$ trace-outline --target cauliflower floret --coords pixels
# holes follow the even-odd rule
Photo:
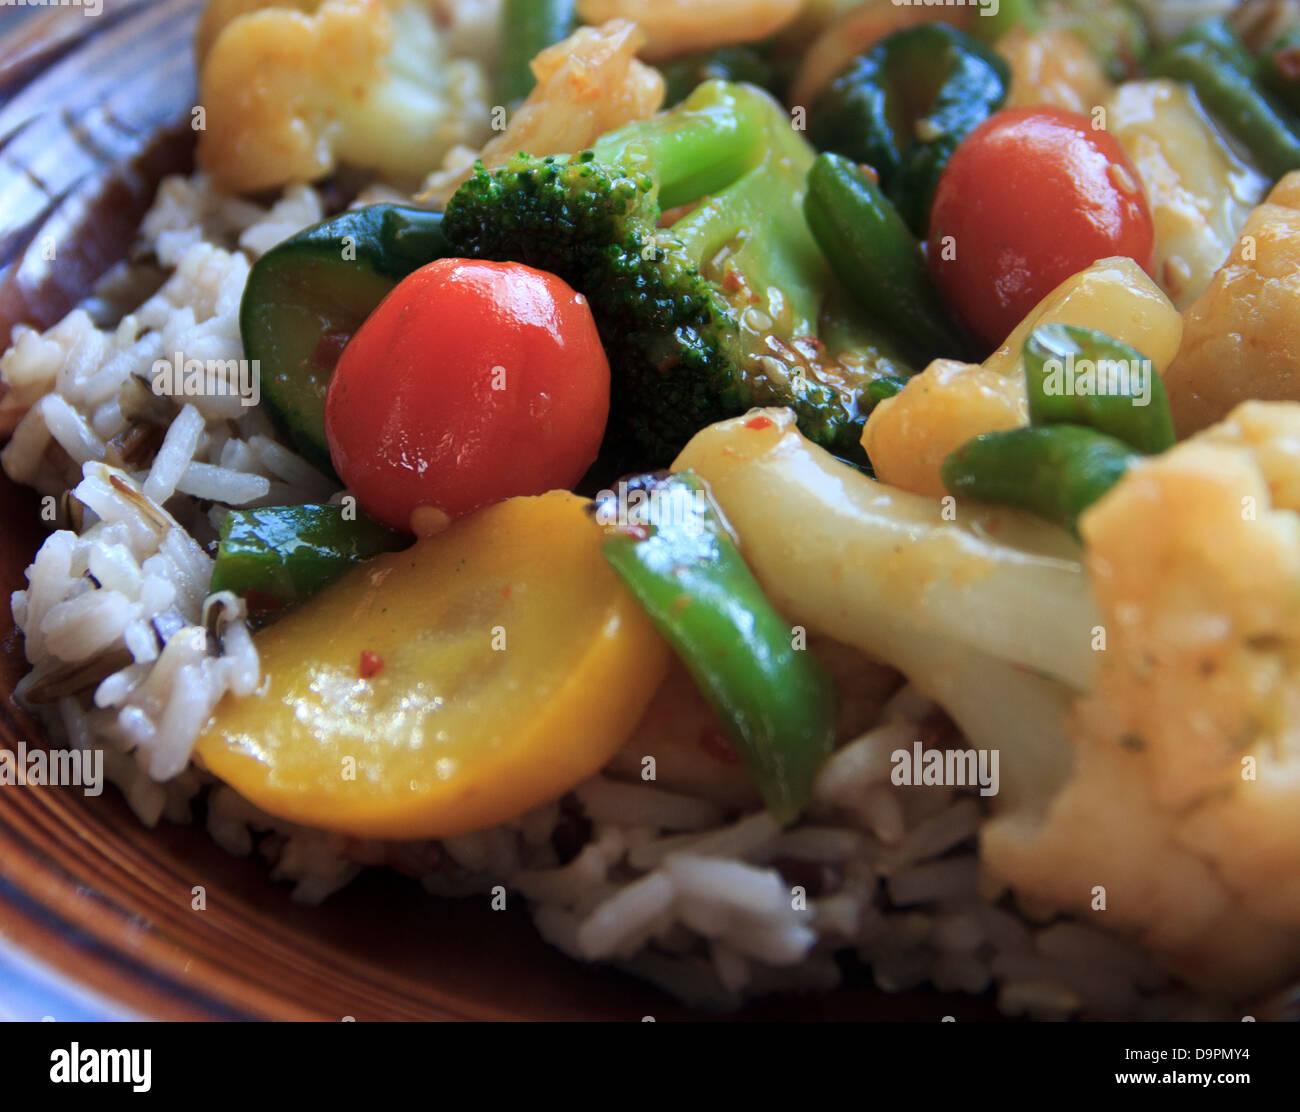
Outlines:
[[[1074,776],[1056,797],[999,815],[984,832],[981,852],[992,883],[1014,889],[1029,909],[1097,914],[1101,924],[1135,935],[1172,969],[1203,989],[1239,998],[1269,989],[1300,970],[1300,453],[1300,404],[1250,402],[1236,409],[1226,422],[1137,467],[1081,519],[1088,573],[1106,635],[1095,690],[1075,704],[1068,726],[1075,753]]]
[[[1299,170],[1284,177],[1250,217],[1229,258],[1200,298],[1186,311],[1183,344],[1165,379],[1178,434],[1185,437],[1223,418],[1237,404],[1248,399],[1300,400],[1300,174]]]
[[[517,111],[505,131],[484,146],[477,156],[489,169],[506,164],[518,151],[539,156],[574,153],[590,147],[600,136],[627,123],[648,118],[658,110],[665,96],[665,82],[659,71],[635,58],[645,36],[637,25],[624,20],[613,20],[597,28],[583,26],[563,41],[539,53],[530,64],[538,83]],[[435,174],[421,200],[443,206],[468,175],[476,158],[472,152],[457,151],[444,173]]]
[[[270,7],[271,0],[208,0],[200,17],[195,36],[195,58],[201,64],[207,57],[218,36],[225,27],[239,17]],[[300,11],[309,14],[319,6],[318,0],[275,0],[275,7]]]
[[[433,8],[423,0],[275,0],[218,0],[207,12],[199,30],[200,101],[206,116],[198,147],[198,163],[227,192],[249,192],[322,177],[344,162],[372,170],[398,183],[414,184],[441,163],[447,151],[458,144],[482,142],[489,130],[487,78],[477,61],[451,57],[436,24]]]
[[[1178,350],[1182,332],[1182,319],[1164,294],[1130,258],[1104,259],[1065,281],[1040,302],[1002,346],[980,366],[940,359],[911,379],[899,394],[879,404],[866,422],[862,443],[882,482],[916,493],[941,498],[946,492],[940,473],[945,458],[977,435],[1014,428],[1029,422],[1022,349],[1032,330],[1052,322],[1096,329],[1133,346],[1163,372]]]

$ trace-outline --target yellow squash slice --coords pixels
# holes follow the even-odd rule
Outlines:
[[[450,836],[499,824],[559,795],[604,766],[632,731],[666,672],[670,651],[601,556],[602,533],[574,495],[558,492],[492,506],[401,553],[375,558],[257,636],[265,680],[259,695],[222,701],[196,753],[210,771],[271,815],[298,823],[365,837],[412,839]]]

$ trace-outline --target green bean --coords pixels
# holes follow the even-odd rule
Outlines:
[[[1203,46],[1218,56],[1226,63],[1255,79],[1258,75],[1259,63],[1229,24],[1220,18],[1207,18],[1193,25],[1169,43],[1165,50],[1177,49],[1194,44]]]
[[[958,357],[965,353],[965,343],[949,321],[929,278],[919,244],[895,208],[873,179],[846,158],[826,152],[818,157],[810,172],[804,206],[808,225],[836,275],[876,325],[897,333],[912,358],[923,364],[938,356]]]
[[[809,112],[809,137],[817,147],[872,166],[879,175],[882,188],[914,233],[923,238],[927,235],[932,202],[940,177],[955,149],[976,127],[1005,104],[1010,85],[1010,70],[1004,59],[978,39],[943,24],[931,23],[894,32],[863,53],[819,96]]]
[[[1032,426],[978,436],[948,457],[941,471],[946,489],[955,497],[1025,509],[1078,535],[1078,520],[1085,511],[1110,490],[1141,457],[1121,441],[1090,428],[1065,424],[1048,426]]]
[[[1145,455],[1163,452],[1175,444],[1174,426],[1167,395],[1155,367],[1132,347],[1095,330],[1053,323],[1033,331],[1024,346],[1030,416],[1033,424],[1083,424],[1120,440]]]
[[[1151,73],[1190,84],[1206,109],[1245,146],[1261,170],[1276,179],[1300,167],[1300,122],[1285,106],[1259,84],[1259,65],[1246,51],[1239,38],[1225,25],[1213,21],[1199,25],[1164,49],[1152,60]]]
[[[497,86],[497,96],[501,104],[512,109],[525,99],[536,84],[530,63],[537,54],[567,37],[574,29],[576,0],[504,0],[502,12],[502,45]]]

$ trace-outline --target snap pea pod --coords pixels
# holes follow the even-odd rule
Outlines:
[[[512,109],[527,97],[536,84],[530,63],[539,52],[568,37],[575,27],[576,0],[505,0],[501,14],[502,43],[497,92],[499,103]]]
[[[972,36],[942,24],[927,24],[892,33],[861,56],[831,83],[809,111],[809,136],[818,147],[874,167],[883,187],[915,235],[926,237],[934,191],[954,150],[967,135],[1005,103],[1010,85],[1009,66],[998,54]]]
[[[1197,25],[1157,54],[1151,61],[1151,74],[1189,83],[1206,109],[1245,146],[1261,170],[1276,179],[1300,167],[1300,122],[1287,107],[1262,87],[1259,66],[1236,35],[1224,22],[1211,20]]]
[[[1068,424],[1032,426],[977,436],[947,458],[941,472],[946,489],[955,497],[1025,509],[1078,535],[1078,517],[1113,487],[1141,456],[1124,442],[1091,428]]]
[[[808,225],[834,272],[875,325],[896,333],[912,358],[922,364],[940,356],[960,357],[967,346],[951,324],[934,289],[918,243],[892,203],[870,177],[845,157],[825,152],[812,164],[804,206]]]
[[[273,248],[252,266],[241,304],[240,329],[246,354],[258,367],[263,398],[300,452],[323,470],[333,470],[324,428],[324,399],[331,375],[346,342],[401,279],[424,264],[446,256],[451,250],[442,232],[442,214],[414,207],[382,204],[349,211],[303,231]]]
[[[409,541],[349,506],[307,503],[303,505],[231,511],[223,521],[210,592],[230,591],[246,599],[253,614],[273,613],[305,601],[358,562],[380,553],[403,548]]]
[[[807,806],[816,774],[834,748],[837,694],[833,682],[809,650],[797,647],[793,627],[773,609],[710,501],[704,482],[691,471],[668,476],[644,475],[625,484],[623,501],[616,496],[596,501],[595,517],[609,532],[603,547],[605,558],[679,655],[720,720],[773,816],[783,823],[791,821]]]
[[[1161,453],[1175,444],[1175,432],[1168,398],[1156,368],[1132,347],[1095,330],[1053,323],[1033,331],[1024,347],[1030,419],[1035,425],[1064,424],[1085,425],[1126,443],[1143,454]]]

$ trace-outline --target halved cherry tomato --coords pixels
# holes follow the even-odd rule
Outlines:
[[[952,311],[991,349],[1001,344],[1038,302],[1066,279],[1105,257],[1128,256],[1149,271],[1154,248],[1154,227],[1137,171],[1112,135],[1094,128],[1091,119],[1055,108],[1010,109],[990,117],[959,146],[942,175],[931,216],[929,261],[936,283]]]
[[[558,277],[520,264],[442,258],[409,275],[383,301],[348,344],[330,381],[325,410],[326,433],[335,470],[369,513],[389,526],[407,530],[416,509],[433,508],[452,518],[506,498],[574,486],[597,457],[609,410],[609,368],[587,301]]]

